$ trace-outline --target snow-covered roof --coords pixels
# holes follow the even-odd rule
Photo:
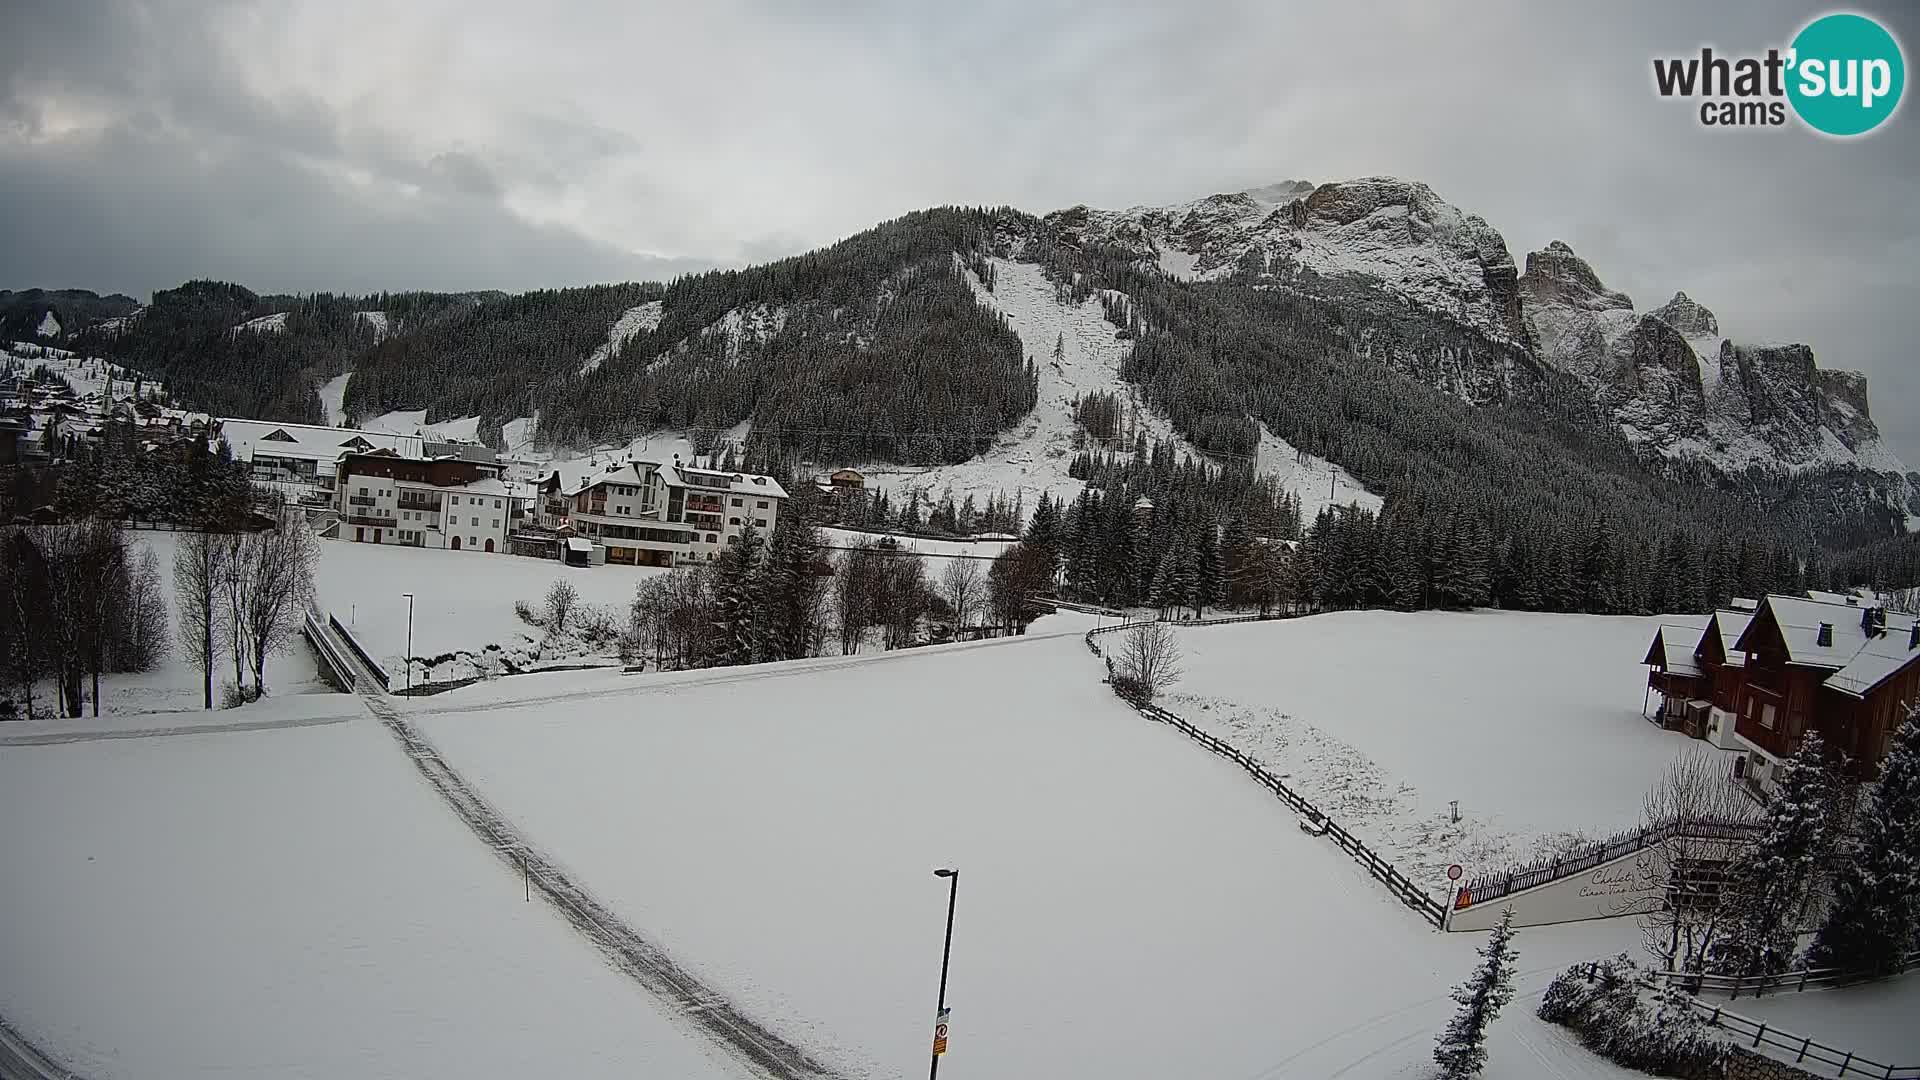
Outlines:
[[[1751,622],[1754,614],[1753,610],[1736,610],[1720,609],[1713,615],[1710,627],[1718,630],[1725,664],[1732,667],[1744,667],[1746,653],[1737,650],[1736,644]]]
[[[1889,638],[1899,637],[1902,647],[1914,623],[1914,617],[1890,612],[1884,614],[1886,633],[1869,637],[1863,625],[1863,612],[1870,609],[1856,602],[1830,602],[1800,597],[1769,595],[1764,602],[1764,609],[1770,612],[1786,644],[1789,663],[1838,671],[1849,666],[1871,644],[1880,652]],[[1874,670],[1870,662],[1849,679],[1856,680]],[[1820,642],[1820,632],[1823,625],[1831,627],[1827,645]]]
[[[592,548],[592,540],[578,537],[572,537],[567,539],[567,546],[570,551],[585,553],[591,552]]]
[[[697,468],[688,464],[677,463],[658,466],[669,484],[712,489],[721,489],[760,496],[784,499],[789,496],[782,485],[771,476]]]
[[[1887,633],[1877,635],[1865,644],[1847,665],[1829,677],[1824,684],[1850,696],[1861,697],[1911,664],[1920,663],[1920,648],[1912,647],[1913,634],[1911,617],[1904,618],[1902,626],[1896,627],[1896,617],[1889,615]]]
[[[345,452],[385,449],[404,457],[418,458],[424,456],[423,440],[416,436],[387,434],[353,429],[230,418],[222,418],[221,431],[237,459],[250,461],[257,451],[281,457],[331,462]]]
[[[1707,623],[1705,618],[1696,621],[1691,619],[1662,623],[1656,634],[1656,643],[1660,649],[1658,654],[1664,661],[1663,670],[1678,675],[1700,675],[1700,670],[1693,655]],[[1650,650],[1649,663],[1656,654]]]

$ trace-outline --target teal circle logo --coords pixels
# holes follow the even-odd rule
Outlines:
[[[1864,134],[1879,126],[1896,111],[1904,88],[1904,59],[1899,45],[1890,32],[1871,19],[1851,12],[1825,15],[1804,27],[1792,41],[1792,58],[1787,91],[1794,110],[1807,125],[1827,135],[1845,137]]]

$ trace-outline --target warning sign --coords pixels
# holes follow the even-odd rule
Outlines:
[[[932,1051],[934,1055],[942,1055],[947,1051],[950,1009],[942,1008],[938,1013],[935,1026]]]

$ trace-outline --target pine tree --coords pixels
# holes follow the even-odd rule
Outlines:
[[[1920,706],[1913,706],[1896,732],[1878,780],[1873,786],[1853,836],[1846,842],[1833,886],[1834,900],[1806,956],[1811,966],[1835,966],[1871,974],[1891,974],[1908,951],[1920,947],[1920,803]]]
[[[714,633],[710,655],[713,665],[750,664],[755,658],[759,612],[757,583],[761,542],[757,529],[749,522],[743,529],[736,544],[729,545],[714,562]]]
[[[1481,962],[1472,976],[1450,995],[1461,1006],[1445,1031],[1438,1038],[1433,1056],[1445,1080],[1464,1080],[1478,1075],[1486,1064],[1486,1035],[1488,1027],[1514,995],[1512,976],[1517,953],[1511,944],[1515,934],[1512,924],[1513,911],[1509,907],[1492,930],[1488,942],[1478,952]]]
[[[1777,797],[1770,803],[1761,836],[1735,858],[1721,900],[1727,931],[1712,945],[1706,961],[1711,971],[1738,976],[1784,972],[1792,963],[1798,927],[1808,908],[1816,875],[1834,847],[1829,828],[1834,784],[1821,739],[1810,731],[1794,756],[1782,762]]]

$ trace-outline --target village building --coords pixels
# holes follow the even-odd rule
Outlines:
[[[591,545],[588,562],[628,565],[669,566],[712,561],[750,526],[765,535],[774,528],[787,493],[778,481],[765,475],[722,471],[676,459],[671,462],[625,461],[599,473],[570,479],[556,471],[541,483],[537,500],[536,527],[512,537],[513,551],[559,558],[565,541],[587,540]],[[581,557],[576,545],[567,553],[570,560]]]
[[[277,489],[291,501],[317,506],[333,505],[336,494],[336,464],[343,455],[383,450],[405,459],[425,459],[425,442],[419,437],[322,426],[224,418],[218,422],[218,435],[226,441],[235,459],[249,464],[253,481]]]
[[[1654,716],[1666,725],[1725,748],[1743,752],[1734,770],[1762,795],[1774,791],[1779,761],[1797,751],[1807,733],[1814,732],[1863,779],[1874,776],[1909,705],[1920,700],[1920,619],[1889,611],[1874,598],[1838,593],[1817,593],[1806,596],[1769,595],[1749,609],[1720,609],[1697,629],[1691,621],[1662,623],[1643,661],[1650,669],[1648,690],[1661,698]]]
[[[357,542],[487,552],[506,551],[508,537],[520,524],[525,507],[500,478],[501,466],[459,457],[408,458],[387,450],[342,453],[332,471],[336,479],[334,509],[341,515],[336,537]]]

